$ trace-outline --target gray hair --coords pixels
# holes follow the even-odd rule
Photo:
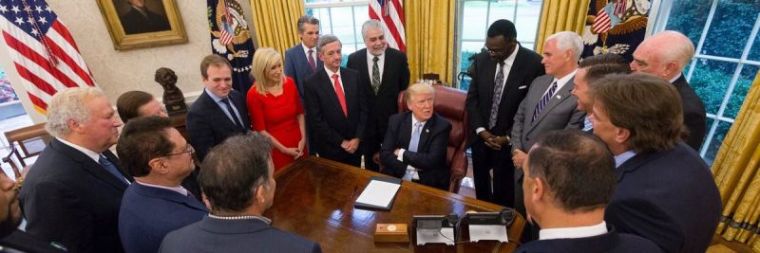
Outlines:
[[[430,94],[435,95],[435,89],[432,85],[423,83],[415,83],[410,86],[406,89],[405,96],[405,100],[408,104],[410,101],[412,96],[420,94]]]
[[[370,28],[375,28],[380,30],[384,32],[382,25],[379,20],[374,19],[370,19],[366,21],[365,21],[362,26],[362,30],[361,30],[363,38],[366,38],[367,33]]]
[[[577,33],[568,31],[563,31],[550,35],[546,40],[547,42],[556,39],[558,49],[563,50],[570,50],[573,52],[575,63],[579,60],[583,51],[583,43],[581,37]]]
[[[318,19],[308,15],[304,15],[299,18],[297,22],[298,30],[299,33],[303,33],[304,31],[304,24],[306,24],[319,25],[319,21]]]
[[[78,87],[76,88],[70,88],[59,92],[54,95],[51,101],[48,105],[47,112],[47,122],[45,126],[46,130],[52,135],[56,137],[63,137],[69,134],[71,131],[68,126],[68,121],[72,120],[76,122],[83,122],[89,119],[91,113],[86,106],[86,102],[98,97],[105,97],[105,95],[99,88],[91,87]]]
[[[322,48],[326,45],[333,42],[337,41],[337,42],[342,44],[338,38],[337,36],[331,34],[327,34],[319,37],[317,45],[317,52],[322,52]]]

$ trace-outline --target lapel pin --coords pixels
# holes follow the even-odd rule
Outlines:
[[[563,97],[561,95],[557,95],[556,97],[557,99],[561,99]]]
[[[425,129],[425,133],[429,133],[429,129]]]

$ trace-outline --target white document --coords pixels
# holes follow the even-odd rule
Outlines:
[[[400,187],[400,184],[376,180],[371,180],[370,182],[363,191],[357,199],[356,204],[363,206],[368,206],[388,209],[390,208],[390,204],[394,197]]]

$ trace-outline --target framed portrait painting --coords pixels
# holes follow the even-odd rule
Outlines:
[[[173,44],[183,43],[187,42],[187,38],[178,9],[174,0],[96,0],[106,22],[108,30],[116,50],[125,50],[139,48],[152,47]]]

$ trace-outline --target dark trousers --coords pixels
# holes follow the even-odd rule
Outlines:
[[[373,156],[380,151],[380,143],[383,141],[378,141],[377,136],[373,134],[373,136],[371,136],[362,141],[361,145],[362,147],[361,149],[364,156],[364,164],[366,169],[374,171],[379,171],[379,164],[373,161]]]
[[[361,149],[359,149],[353,154],[348,155],[344,151],[343,153],[345,154],[339,155],[333,155],[325,153],[324,152],[319,154],[320,157],[342,163],[357,167],[361,167]]]
[[[485,145],[483,141],[479,139],[474,142],[471,147],[476,198],[482,200],[509,207],[514,207],[515,198],[514,193],[515,188],[514,173],[515,169],[513,165],[509,147],[505,146],[500,150],[494,150]],[[491,178],[490,171],[493,171],[493,178]]]

